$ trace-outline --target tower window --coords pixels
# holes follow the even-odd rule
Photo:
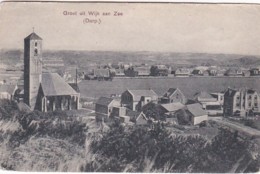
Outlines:
[[[35,42],[35,46],[36,48],[38,44],[36,43],[38,42]]]
[[[34,55],[37,56],[38,54],[38,50],[36,48],[34,51]]]

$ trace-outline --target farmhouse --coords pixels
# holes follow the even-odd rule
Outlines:
[[[168,76],[169,72],[169,70],[166,65],[155,65],[153,66],[152,66],[150,70],[151,72],[151,76]]]
[[[186,77],[190,76],[190,70],[185,68],[178,68],[175,72],[175,76],[178,77]]]
[[[228,69],[225,73],[226,76],[243,76],[243,73],[241,69],[239,68],[232,68]]]
[[[244,117],[247,116],[252,115],[259,112],[259,107],[260,107],[259,103],[260,99],[258,94],[255,90],[251,89],[230,89],[230,88],[225,92],[224,97],[224,116],[240,116]]]
[[[149,89],[150,90],[126,90],[126,91],[122,93],[121,98],[121,105],[130,109],[134,111],[140,111],[143,106],[150,102],[158,103],[158,96],[153,90]]]
[[[201,104],[203,109],[207,111],[208,115],[223,115],[223,110],[221,105],[219,101],[218,102],[218,98],[213,97],[212,95],[204,91],[202,92],[196,93],[194,96],[195,101],[199,102]]]
[[[187,103],[186,102],[186,98],[183,93],[182,93],[180,89],[176,88],[169,88],[167,92],[163,94],[162,98],[161,99],[161,103],[163,104],[168,103],[172,103],[179,102],[183,104]]]
[[[102,80],[108,80],[110,77],[110,70],[108,69],[93,69],[93,74],[95,79]]]
[[[208,120],[208,115],[206,111],[202,109],[202,106],[200,104],[196,103],[194,104],[186,105],[185,107],[176,111],[175,116],[177,117],[179,125],[180,124],[189,124],[196,125]]]
[[[108,119],[112,116],[113,108],[115,107],[119,107],[120,105],[120,101],[112,98],[104,97],[100,97],[97,101],[95,105],[95,108],[96,118],[98,121],[105,120],[103,121],[108,121]]]
[[[253,76],[259,76],[260,75],[260,71],[259,68],[254,68],[250,69],[250,75]]]

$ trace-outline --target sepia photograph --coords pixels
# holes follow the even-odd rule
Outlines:
[[[7,2],[0,2],[0,171],[39,172],[96,172],[159,173],[260,173],[260,4],[195,3],[87,2]]]

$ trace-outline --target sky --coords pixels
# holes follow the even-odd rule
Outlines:
[[[260,5],[224,4],[196,4],[150,3],[79,3],[23,2],[6,2],[0,4],[0,48],[5,49],[23,49],[23,39],[33,31],[43,38],[43,49],[50,50],[74,50],[107,51],[144,51],[167,52],[186,52],[235,54],[256,55],[260,55]],[[79,13],[84,11],[86,14],[90,11],[98,11],[100,16],[95,17],[87,15],[81,15]],[[93,20],[100,20],[101,24],[86,23],[82,22],[87,18]],[[64,11],[71,12],[77,12],[77,15],[64,15]],[[124,14],[121,16],[113,16],[115,10]],[[103,12],[110,12],[111,16],[102,16]]]

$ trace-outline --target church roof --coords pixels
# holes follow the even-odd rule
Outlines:
[[[45,96],[52,96],[69,95],[76,95],[78,94],[69,84],[65,82],[65,80],[56,73],[43,73],[42,76],[42,80],[41,84],[43,92]]]
[[[32,33],[25,38],[25,40],[42,40],[42,38],[37,35],[37,34],[33,32],[34,33]]]

